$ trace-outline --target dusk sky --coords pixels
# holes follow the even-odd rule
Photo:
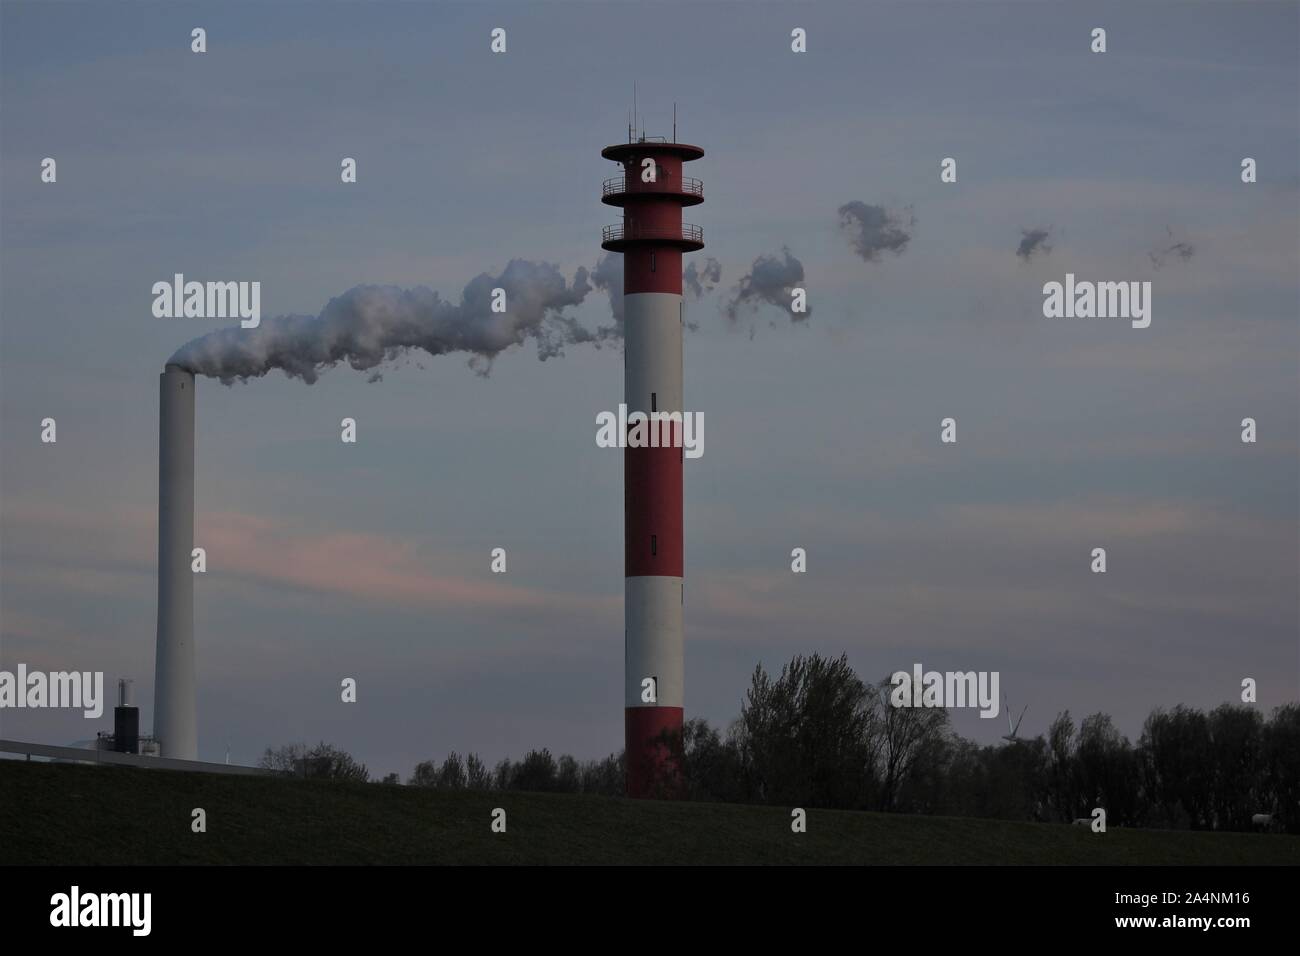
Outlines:
[[[600,229],[619,215],[599,202],[601,181],[619,171],[599,150],[625,139],[634,83],[647,134],[671,136],[703,147],[704,203],[685,212],[722,268],[718,288],[686,304],[685,403],[706,420],[703,457],[685,462],[686,714],[723,726],[737,715],[756,663],[776,671],[796,653],[846,654],[864,680],[902,669],[993,670],[1031,737],[1060,711],[1109,713],[1132,740],[1153,707],[1237,702],[1242,678],[1255,677],[1263,711],[1300,697],[1300,177],[1296,3],[951,4],[21,3],[0,4],[0,669],[94,670],[135,679],[142,728],[151,729],[157,593],[158,373],[176,348],[231,321],[153,317],[151,286],[162,279],[260,280],[262,315],[308,314],[358,284],[423,285],[456,302],[468,282],[517,258],[554,264],[567,278],[600,260]],[[382,774],[472,750],[490,763],[543,746],[587,760],[623,746],[623,495],[621,452],[597,447],[595,416],[623,399],[619,344],[572,345],[542,362],[531,339],[499,356],[484,377],[461,355],[408,354],[371,375],[340,364],[309,385],[276,372],[241,384],[198,381],[196,542],[209,558],[195,585],[200,758],[253,764],[267,745],[328,740]],[[1152,282],[1151,327],[1117,319],[1045,319],[1042,286],[1072,273],[1081,280]],[[798,322],[770,303],[728,319],[725,305],[756,259],[786,249],[803,264],[811,316]],[[111,730],[111,706],[96,723],[73,711],[3,711],[0,737],[62,744]],[[890,210],[911,236],[902,249],[863,259],[836,212],[853,201]],[[609,297],[597,291],[568,313],[590,330],[611,323]],[[956,711],[956,730],[993,744],[1007,724]],[[1045,248],[1017,256],[1027,232],[1042,229]],[[340,183],[342,157],[358,160],[358,183]],[[341,418],[357,419],[357,444],[339,442]],[[793,547],[808,549],[808,573],[790,573]],[[358,680],[358,703],[339,702],[342,678]],[[957,419],[957,444],[940,444],[942,418]],[[808,53],[790,52],[792,28],[808,30]],[[508,573],[489,572],[494,547],[508,550]],[[507,53],[489,52],[492,28],[507,29]],[[1107,53],[1089,52],[1092,28],[1107,29]],[[42,158],[57,159],[57,184],[40,182]],[[208,53],[189,51],[195,26],[207,29]],[[1258,443],[1240,441],[1242,418],[1258,421]],[[939,182],[944,157],[957,159],[957,183]],[[57,444],[39,440],[44,417],[57,419]],[[1107,549],[1107,573],[1089,571],[1094,547]],[[1242,157],[1257,160],[1258,182],[1241,182]]]

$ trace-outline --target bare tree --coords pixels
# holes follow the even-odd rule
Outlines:
[[[492,788],[492,776],[491,772],[477,754],[471,753],[466,756],[466,785],[469,790],[487,790]]]
[[[881,810],[894,810],[901,786],[913,771],[920,757],[938,746],[949,734],[950,722],[947,710],[937,707],[893,706],[890,697],[894,686],[887,677],[877,685],[872,726],[872,733],[875,743],[872,749],[877,755],[880,780],[878,804]]]
[[[1169,711],[1158,709],[1147,716],[1140,744],[1143,783],[1149,805],[1159,809],[1163,826],[1188,826],[1193,829],[1205,829],[1211,827],[1213,779],[1213,752],[1209,721],[1203,712],[1180,705]]]
[[[417,764],[408,782],[412,786],[432,788],[437,786],[438,765],[436,761],[426,760]]]
[[[755,670],[733,738],[752,798],[764,802],[847,808],[863,805],[872,780],[871,739],[870,735],[872,695],[850,667],[845,656],[829,659],[815,655],[794,657],[773,680],[760,664]]]
[[[570,755],[566,754],[561,756],[558,762],[556,781],[556,788],[559,792],[568,793],[578,793],[581,788],[581,774],[579,765],[575,758]]]
[[[1259,711],[1253,707],[1224,703],[1209,713],[1208,723],[1213,754],[1213,809],[1216,829],[1250,830],[1252,815],[1261,809],[1263,802],[1261,791],[1263,761],[1264,721]]]
[[[360,782],[369,781],[368,769],[345,751],[323,741],[310,748],[301,743],[285,745],[277,749],[267,748],[259,762],[260,767],[307,777]]]
[[[463,763],[456,752],[452,751],[444,761],[438,772],[437,785],[439,789],[464,789],[466,785],[466,774]]]
[[[1089,814],[1097,806],[1105,807],[1109,822],[1132,826],[1139,822],[1137,762],[1129,742],[1114,726],[1109,714],[1099,713],[1085,718],[1080,727],[1074,760],[1074,767],[1077,781],[1076,792],[1085,802],[1084,811]]]
[[[1288,833],[1300,834],[1300,704],[1292,703],[1275,709],[1265,729],[1263,748],[1263,758],[1266,786],[1278,820]]]
[[[1083,809],[1074,792],[1073,763],[1075,726],[1068,710],[1057,715],[1049,728],[1048,739],[1049,792],[1054,814],[1059,821],[1070,821],[1076,818]]]
[[[625,782],[626,776],[624,754],[621,750],[616,754],[612,754],[602,760],[589,761],[582,765],[580,773],[582,793],[600,794],[607,796],[623,796],[625,792]]]

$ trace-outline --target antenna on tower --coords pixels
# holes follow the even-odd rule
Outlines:
[[[638,124],[637,109],[636,111],[637,101],[637,85],[634,79],[634,91],[633,114],[633,119],[634,127]]]
[[[677,128],[676,105],[674,100],[673,109],[673,142],[677,143]]]

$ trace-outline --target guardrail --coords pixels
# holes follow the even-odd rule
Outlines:
[[[0,739],[0,753],[20,754],[87,763],[120,765],[156,769],[243,775],[276,775],[275,771],[260,768],[160,757],[51,745]]]
[[[659,239],[675,241],[703,242],[703,232],[700,226],[683,222],[679,230],[645,227],[634,224],[620,224],[605,226],[602,230],[602,242],[629,240],[646,240]]]
[[[602,198],[625,193],[651,193],[682,194],[702,197],[702,181],[692,177],[680,177],[676,185],[669,180],[661,180],[655,183],[643,183],[640,188],[628,190],[626,176],[622,175],[605,180],[602,184]],[[655,188],[661,186],[668,187],[675,186],[677,188]]]

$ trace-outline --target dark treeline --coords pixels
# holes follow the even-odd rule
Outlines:
[[[539,792],[592,793],[614,796],[623,795],[625,772],[622,753],[601,760],[581,762],[568,755],[555,758],[548,749],[529,751],[520,761],[503,760],[489,771],[474,753],[463,759],[453,751],[441,765],[434,761],[424,761],[417,765],[408,783],[412,785],[445,789],[518,790]]]
[[[322,742],[312,747],[299,743],[286,745],[276,749],[267,748],[260,759],[258,766],[265,769],[298,776],[362,782],[369,780],[369,772],[365,765],[358,762],[350,754],[328,743]]]
[[[982,747],[954,733],[944,708],[891,707],[889,680],[867,685],[855,674],[845,658],[829,659],[797,656],[775,677],[757,667],[739,717],[723,733],[700,718],[688,721],[673,756],[683,781],[680,795],[692,800],[985,817],[1046,822],[1069,822],[1104,807],[1109,825],[1249,831],[1255,813],[1272,814],[1273,827],[1300,834],[1300,704],[1276,708],[1268,719],[1249,705],[1224,704],[1207,713],[1183,706],[1152,711],[1136,744],[1120,734],[1107,714],[1092,714],[1077,724],[1067,711],[1055,717],[1045,736]],[[625,769],[623,753],[584,763],[542,748],[517,761],[503,760],[490,771],[475,754],[419,763],[408,783],[425,787],[623,794]],[[355,778],[355,763],[349,759],[338,767]]]

